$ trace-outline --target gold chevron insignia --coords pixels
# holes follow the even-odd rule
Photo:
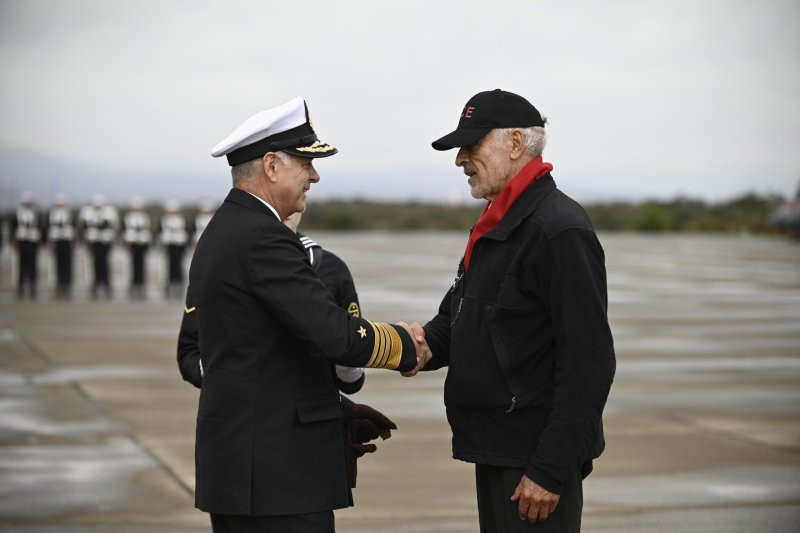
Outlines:
[[[311,146],[305,147],[298,147],[294,149],[301,152],[321,153],[330,151],[336,148],[332,146],[317,140]]]
[[[367,321],[373,329],[374,335],[374,345],[372,355],[365,366],[372,368],[383,368],[396,369],[399,365],[401,361],[403,348],[401,339],[395,328],[385,323]]]
[[[184,307],[185,314],[186,313],[187,314],[194,312],[196,310],[196,306],[194,306],[190,308]]]

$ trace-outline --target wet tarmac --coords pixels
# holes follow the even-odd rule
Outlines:
[[[611,318],[619,367],[606,412],[607,449],[585,484],[584,532],[714,532],[795,531],[800,515],[800,245],[779,239],[742,237],[601,235],[607,258]],[[182,301],[164,300],[157,271],[151,274],[146,300],[127,302],[125,252],[115,251],[114,290],[110,301],[89,300],[84,269],[73,302],[53,301],[47,293],[47,265],[39,302],[15,302],[11,282],[11,256],[6,248],[0,256],[0,531],[31,533],[103,532],[186,533],[210,531],[207,516],[193,508],[193,449],[197,391],[179,379],[174,354]],[[401,428],[373,454],[360,460],[356,507],[337,512],[337,532],[477,532],[473,466],[450,459],[450,437],[441,400],[443,371],[406,379],[385,371],[370,371],[364,389],[355,399],[383,410]],[[312,237],[348,262],[357,284],[365,317],[378,320],[427,320],[450,283],[465,240],[456,234],[317,234]]]

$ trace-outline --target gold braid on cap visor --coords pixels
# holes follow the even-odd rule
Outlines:
[[[369,360],[365,366],[371,368],[383,368],[396,369],[399,365],[401,361],[403,348],[400,336],[394,328],[388,324],[384,323],[367,321],[373,329],[374,337],[374,346],[372,354]]]
[[[293,149],[299,152],[321,153],[330,151],[335,149],[334,147],[322,142],[317,139],[311,146],[305,147],[298,147]]]

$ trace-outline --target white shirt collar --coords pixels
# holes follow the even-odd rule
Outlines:
[[[261,198],[247,191],[243,191],[246,192],[252,196],[257,199],[267,207],[269,208],[271,212],[275,215],[278,220],[282,222],[282,220],[276,209],[264,200]]]

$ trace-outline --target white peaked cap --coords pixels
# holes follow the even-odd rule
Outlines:
[[[132,198],[131,197],[130,206],[131,208],[136,209],[140,209],[144,207],[144,201],[142,197],[136,196]]]
[[[165,202],[165,210],[171,212],[178,211],[180,208],[180,204],[178,200],[174,199],[170,199]]]
[[[101,206],[105,204],[105,199],[104,195],[100,194],[96,194],[92,196],[92,204],[96,206]]]
[[[30,190],[26,190],[21,192],[20,197],[20,203],[32,203],[34,198],[33,194]]]
[[[297,97],[290,101],[276,107],[259,112],[246,120],[212,149],[211,156],[216,157],[227,156],[228,162],[232,166],[263,156],[267,152],[285,151],[292,154],[304,157],[326,157],[337,153],[337,149],[318,139],[308,114],[307,107],[303,98]]]
[[[66,194],[62,193],[57,193],[54,197],[54,204],[57,205],[66,205],[67,203],[67,198]]]
[[[279,106],[259,112],[250,117],[213,148],[211,155],[215,157],[226,155],[236,149],[266,138],[275,134],[280,133],[301,125],[306,122],[306,117],[304,101],[302,97],[297,97],[292,100]]]

